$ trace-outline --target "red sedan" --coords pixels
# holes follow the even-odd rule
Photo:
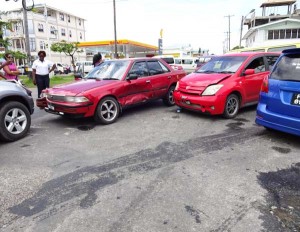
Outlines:
[[[264,77],[268,75],[272,66],[273,66],[279,56],[279,53],[266,53],[251,52],[245,53],[228,54],[216,57],[201,67],[195,72],[188,75],[180,80],[177,85],[174,94],[174,98],[176,105],[186,109],[208,113],[213,115],[222,114],[226,118],[232,118],[236,116],[240,108],[249,105],[258,103],[258,101],[260,90]]]
[[[177,81],[187,74],[182,70],[175,70],[161,59],[145,58],[137,58],[135,59],[129,59],[111,60],[105,61],[95,68],[83,79],[70,84],[57,86],[43,91],[43,97],[37,100],[37,106],[47,111],[47,112],[64,116],[87,117],[94,117],[95,121],[104,124],[109,124],[116,121],[123,108],[156,99],[163,99],[163,102],[168,106],[174,105],[173,94]]]

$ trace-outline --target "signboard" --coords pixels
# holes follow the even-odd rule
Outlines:
[[[159,38],[158,41],[158,54],[161,55],[163,54],[163,42],[162,38]]]

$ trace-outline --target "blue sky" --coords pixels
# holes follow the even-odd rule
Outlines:
[[[221,54],[223,51],[223,45],[229,30],[229,21],[227,16],[231,15],[230,21],[231,41],[231,48],[239,44],[241,18],[254,8],[257,15],[263,14],[260,5],[265,1],[261,0],[155,0],[116,0],[117,36],[118,39],[129,39],[153,45],[157,45],[157,41],[160,35],[160,30],[163,29],[163,44],[164,48],[178,48],[191,45],[191,47],[198,50],[198,48],[209,49],[210,53]],[[87,41],[107,40],[114,40],[113,15],[113,0],[35,0],[36,3],[45,3],[56,8],[62,9],[66,12],[80,16],[87,20],[86,25],[86,37]],[[7,10],[21,6],[21,0],[15,4],[13,0],[7,2],[2,0],[1,6],[1,10]],[[246,27],[244,27],[243,34],[247,31]]]

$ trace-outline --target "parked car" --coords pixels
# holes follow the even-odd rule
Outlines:
[[[55,63],[56,67],[54,70],[54,75],[59,74],[63,74],[64,72],[64,68],[63,64],[59,63]]]
[[[0,81],[0,140],[7,141],[14,141],[24,137],[28,132],[30,128],[31,122],[31,115],[34,111],[34,104],[33,99],[31,95],[31,91],[27,89],[18,82],[16,81],[6,81],[2,80],[4,81]]]
[[[97,66],[86,76],[81,80],[72,83],[51,88],[43,91],[43,97],[37,100],[37,106],[45,110],[50,113],[66,116],[83,117],[94,117],[95,121],[104,124],[109,124],[116,121],[121,111],[127,107],[135,105],[156,99],[162,99],[165,104],[169,106],[174,105],[173,94],[177,81],[187,74],[182,70],[173,70],[167,63],[160,59],[146,58],[137,58],[134,59],[107,60]]]
[[[217,56],[212,55],[208,55],[206,56],[201,56],[199,57],[199,61],[197,62],[195,71],[196,71],[205,64],[213,58]]]
[[[188,73],[194,72],[196,68],[198,61],[199,63],[199,58],[197,57],[190,57],[186,56],[188,57],[179,57],[175,58],[175,65],[180,66]]]
[[[81,73],[83,77],[86,73],[87,74],[94,68],[93,63],[92,61],[79,61],[75,63],[76,67],[76,73]]]
[[[283,51],[269,76],[265,78],[261,89],[259,103],[257,107],[256,124],[269,128],[285,132],[300,136],[300,49],[288,49]]]
[[[215,58],[209,61],[197,71],[188,75],[180,80],[177,85],[174,94],[174,99],[176,104],[181,107],[187,109],[215,115],[222,114],[226,118],[233,118],[237,115],[240,108],[249,105],[258,103],[259,94],[261,85],[265,76],[269,74],[270,67],[273,65],[279,56],[279,53],[237,53],[235,54],[226,54]]]

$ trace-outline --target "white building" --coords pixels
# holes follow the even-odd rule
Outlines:
[[[54,62],[59,62],[69,64],[71,63],[70,59],[71,58],[62,53],[51,52],[50,47],[52,43],[64,40],[70,42],[80,42],[85,41],[85,21],[84,19],[66,12],[47,5],[43,5],[36,5],[34,11],[27,11],[29,43],[31,58],[31,62],[37,58],[38,51],[45,50],[47,54],[47,59],[48,59]],[[26,54],[26,46],[25,40],[26,38],[24,26],[24,15],[22,9],[19,9],[7,12],[7,14],[2,15],[2,20],[7,21],[12,23],[13,31],[7,30],[4,31],[4,39],[8,38],[12,45],[9,50],[20,51]],[[75,55],[78,60],[84,60],[86,56],[85,52]]]
[[[300,12],[297,8],[297,1],[293,0],[265,0],[261,5],[262,10],[262,14],[260,17],[255,11],[251,14],[250,18],[246,18],[243,23],[248,26],[248,30],[243,37],[245,44],[246,48],[256,47],[271,46],[294,43],[300,42]]]

